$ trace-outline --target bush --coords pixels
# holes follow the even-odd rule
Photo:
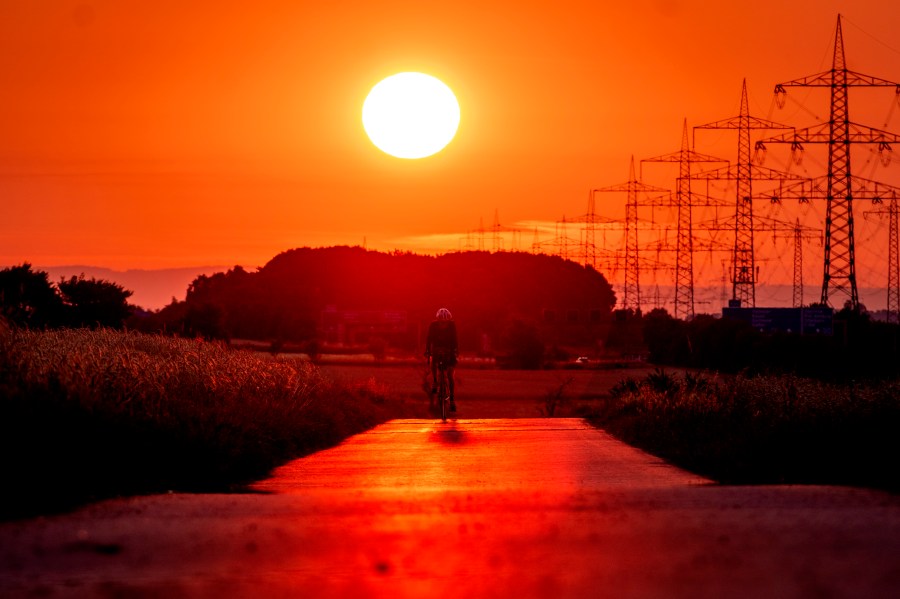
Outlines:
[[[846,308],[834,315],[834,335],[804,335],[783,332],[763,333],[744,321],[700,315],[687,322],[673,318],[663,310],[653,310],[643,318],[643,334],[651,363],[715,370],[719,372],[757,374],[793,374],[829,381],[846,383],[853,380],[877,378],[887,380],[900,377],[900,325],[872,321],[867,313]]]
[[[806,483],[863,485],[900,491],[900,473],[892,462],[900,453],[900,441],[895,432],[900,424],[900,381],[870,385],[838,385],[792,376],[735,377],[726,381],[687,375],[679,382],[657,370],[642,381],[624,380],[615,387],[610,400],[602,410],[590,416],[590,420],[618,437],[685,468],[726,483]]]
[[[532,370],[542,368],[545,348],[538,326],[534,323],[519,319],[513,319],[509,323],[501,339],[501,344],[506,356],[505,364],[509,367],[515,369],[527,369]]]

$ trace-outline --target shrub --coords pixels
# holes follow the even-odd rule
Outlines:
[[[571,404],[571,398],[568,387],[575,381],[574,377],[567,377],[566,379],[559,382],[559,384],[548,389],[544,397],[540,402],[541,405],[539,409],[541,414],[547,417],[553,417],[557,415],[557,411],[567,407]]]
[[[531,370],[538,369],[543,365],[545,347],[538,327],[536,323],[515,318],[509,322],[501,340],[501,344],[506,354],[509,367],[519,369],[527,369]]]
[[[726,483],[808,483],[865,485],[900,490],[900,474],[891,461],[900,451],[900,439],[894,434],[900,424],[900,381],[868,385],[838,385],[792,376],[737,377],[724,381],[686,375],[680,383],[657,370],[640,383],[631,379],[619,382],[606,406],[589,418],[618,437],[685,468]]]

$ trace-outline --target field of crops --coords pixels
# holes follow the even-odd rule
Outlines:
[[[100,497],[175,489],[189,491],[226,490],[263,475],[280,462],[332,444],[392,417],[409,415],[409,408],[372,381],[335,385],[313,366],[303,362],[232,350],[221,344],[159,336],[86,329],[41,332],[0,329],[0,462],[5,476],[0,515],[37,512]]]
[[[612,390],[611,399],[587,416],[596,424],[629,443],[636,445],[677,465],[725,483],[744,484],[801,483],[862,485],[900,491],[900,472],[895,461],[900,454],[900,382],[864,383],[837,385],[791,376],[773,376],[716,378],[687,374],[679,377],[659,369],[641,379],[626,378]]]

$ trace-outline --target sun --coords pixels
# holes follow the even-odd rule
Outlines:
[[[460,120],[460,108],[453,91],[439,79],[423,73],[413,72],[402,72],[388,77],[376,84],[369,93],[362,107],[362,120],[365,131],[374,145],[387,154],[404,159],[416,159],[430,156],[440,151],[450,143],[456,134]]]

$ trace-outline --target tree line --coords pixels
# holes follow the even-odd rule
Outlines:
[[[900,376],[900,326],[872,320],[864,310],[842,309],[835,314],[833,336],[759,332],[746,322],[700,314],[689,321],[678,320],[660,308],[645,314],[613,309],[616,297],[602,273],[556,257],[518,253],[461,252],[437,256],[375,252],[356,247],[289,249],[252,273],[238,266],[225,272],[198,276],[189,286],[186,299],[151,312],[128,303],[132,293],[118,284],[81,275],[51,283],[48,273],[34,270],[28,263],[0,270],[0,318],[13,325],[35,329],[69,327],[108,327],[223,340],[238,338],[268,341],[275,347],[294,342],[315,351],[323,342],[322,315],[329,310],[400,310],[410,326],[393,338],[375,337],[369,345],[383,350],[386,345],[413,352],[420,347],[422,332],[439,307],[449,307],[457,319],[462,351],[492,354],[513,367],[538,368],[549,359],[565,357],[565,347],[605,346],[610,352],[644,356],[652,363],[736,373],[792,373],[819,378],[848,380]]]
[[[688,321],[674,318],[663,309],[655,309],[644,315],[630,311],[615,319],[609,338],[611,346],[625,346],[637,335],[641,336],[648,359],[651,363],[706,369],[724,373],[773,374],[791,373],[801,376],[834,381],[849,381],[900,376],[900,326],[875,320],[864,310],[845,307],[834,314],[833,335],[800,334],[783,332],[763,332],[744,321],[701,314]]]
[[[594,269],[558,257],[517,252],[459,252],[430,257],[406,252],[377,252],[358,247],[298,248],[281,253],[253,272],[238,266],[226,271],[197,277],[188,287],[185,301],[174,301],[160,310],[148,311],[127,303],[131,292],[106,281],[76,277],[53,284],[46,273],[32,270],[29,263],[0,272],[0,306],[8,322],[29,328],[102,326],[221,340],[244,339],[269,341],[273,348],[294,344],[314,352],[324,344],[333,343],[334,329],[354,327],[354,337],[338,339],[337,343],[366,343],[377,350],[417,351],[422,347],[425,330],[439,308],[448,307],[457,319],[461,351],[496,356],[512,366],[534,368],[560,353],[565,346],[594,346],[605,338],[616,296],[605,277]],[[397,315],[402,322],[393,330],[376,321],[380,315]],[[362,314],[374,320],[371,333],[352,319]]]
[[[48,273],[33,270],[30,263],[19,265],[0,270],[0,316],[12,325],[37,329],[69,327],[101,327],[122,328],[134,311],[128,300],[133,292],[115,283],[95,278],[85,278],[84,274],[61,279],[57,284],[50,281]]]
[[[262,339],[288,343],[324,342],[322,327],[324,313],[398,311],[406,318],[406,329],[380,340],[400,349],[413,350],[420,346],[425,329],[439,307],[447,307],[457,319],[461,350],[474,352],[516,344],[511,340],[538,339],[543,346],[592,344],[605,333],[616,298],[605,276],[593,269],[556,257],[523,253],[457,252],[434,257],[404,252],[384,253],[357,247],[297,248],[281,253],[253,273],[237,266],[225,272],[199,276],[189,285],[185,302],[177,302],[146,318],[146,325],[212,338]]]

